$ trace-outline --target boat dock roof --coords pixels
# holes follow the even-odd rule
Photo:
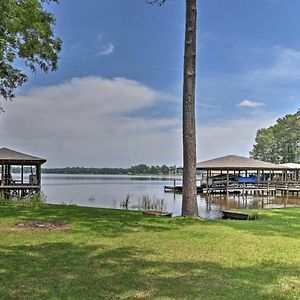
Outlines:
[[[289,170],[290,168],[286,166],[262,161],[250,158],[240,156],[232,155],[228,155],[226,156],[217,158],[197,163],[197,169],[200,170]]]

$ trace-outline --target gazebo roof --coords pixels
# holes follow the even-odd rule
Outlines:
[[[46,160],[45,159],[33,156],[19,152],[6,148],[0,148],[0,162],[1,164],[5,163],[14,164],[23,164],[21,163],[28,164],[42,164],[46,162]]]
[[[233,155],[228,155],[226,156],[217,158],[197,163],[197,169],[202,170],[284,170],[289,168],[283,165],[280,165],[249,158]]]

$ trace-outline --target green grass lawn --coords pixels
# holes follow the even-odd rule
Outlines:
[[[86,208],[71,206],[48,206],[36,208],[28,206],[0,206],[0,299],[253,299],[300,299],[300,209],[289,209],[258,211],[261,219],[256,221],[209,221],[205,220],[144,216],[139,212],[129,212],[118,210]],[[70,224],[70,230],[14,229],[11,225],[21,220],[63,220]]]

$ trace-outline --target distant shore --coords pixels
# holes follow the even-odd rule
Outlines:
[[[86,167],[75,167],[53,168],[45,168],[41,171],[45,174],[89,174],[110,175],[170,175],[170,174],[174,175],[176,172],[176,166],[172,166],[170,167],[165,165],[159,166],[148,166],[144,164],[141,164],[136,166],[132,166],[128,168],[114,168],[106,167],[102,168]]]
[[[139,164],[139,165],[128,167],[130,168],[120,168],[116,167],[112,168],[108,167],[101,168],[91,167],[70,167],[48,168],[43,168],[42,171],[43,174],[80,174],[85,175],[83,174],[106,175],[180,175],[178,170],[176,166],[168,166],[164,165],[160,166],[156,165],[157,166],[149,166],[145,164]],[[32,169],[24,167],[24,173],[30,173]],[[19,167],[13,168],[13,172],[18,173],[20,172]]]

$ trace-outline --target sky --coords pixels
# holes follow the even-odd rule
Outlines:
[[[126,167],[142,163],[153,165],[182,165],[182,95],[185,12],[185,0],[170,0],[163,6],[145,4],[145,0],[61,0],[59,4],[52,4],[48,7],[56,16],[55,34],[63,40],[63,47],[58,71],[46,74],[39,72],[33,75],[28,72],[29,82],[17,91],[14,101],[2,102],[5,112],[0,115],[0,145],[47,159],[47,167],[81,166],[104,167]],[[277,118],[298,111],[300,95],[300,1],[294,0],[198,0],[197,69],[196,111],[197,117],[197,161],[231,154],[247,156],[254,143],[257,130],[274,124]]]

